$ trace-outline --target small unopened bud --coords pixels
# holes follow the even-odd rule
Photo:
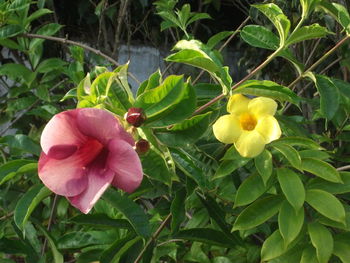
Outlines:
[[[126,120],[127,122],[135,127],[138,127],[142,125],[146,119],[146,117],[142,108],[129,108],[129,109],[126,115]]]
[[[148,141],[144,139],[140,139],[140,140],[136,142],[136,152],[139,154],[144,154],[148,152],[150,148],[149,142]]]

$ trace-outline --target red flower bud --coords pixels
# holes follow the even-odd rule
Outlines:
[[[150,148],[149,142],[148,141],[144,139],[140,139],[140,140],[136,142],[136,152],[139,154],[144,154],[148,152]]]
[[[146,117],[142,108],[129,108],[129,109],[126,116],[126,120],[127,122],[135,127],[138,127],[142,125],[146,119]]]

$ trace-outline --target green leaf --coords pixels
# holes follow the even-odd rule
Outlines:
[[[325,160],[330,159],[330,155],[326,152],[318,150],[301,150],[303,151],[299,151],[299,154],[302,159],[305,158],[312,158],[321,160]]]
[[[248,80],[241,85],[233,91],[233,94],[238,93],[248,95],[268,97],[281,101],[287,101],[292,103],[298,105],[300,100],[298,96],[292,91],[286,87],[280,85],[272,81],[264,80],[263,81],[259,80]]]
[[[272,157],[271,153],[267,150],[265,149],[263,152],[254,159],[256,168],[262,179],[265,186],[267,183],[267,182],[272,174]]]
[[[48,241],[49,245],[50,245],[53,257],[54,262],[52,263],[62,263],[64,262],[64,258],[62,254],[58,251],[56,244],[54,240],[51,236],[41,225],[37,224],[36,225],[44,235]]]
[[[240,213],[237,218],[231,231],[239,230],[243,230],[250,229],[257,226],[262,224],[277,213],[281,205],[282,199],[278,196],[270,196],[263,198],[256,201],[249,206]]]
[[[145,155],[141,155],[140,158],[142,162],[143,173],[150,177],[152,179],[162,182],[167,185],[171,185],[171,175],[167,165],[166,162],[165,158],[158,152],[152,149],[150,149]]]
[[[334,244],[333,254],[340,258],[343,263],[346,263],[350,257],[350,245],[348,241],[346,240],[337,240],[337,237],[335,237]]]
[[[282,154],[295,169],[301,170],[301,158],[298,152],[291,146],[290,145],[278,142],[274,142],[270,145]]]
[[[168,146],[175,147],[188,147],[196,142],[205,132],[208,128],[210,120],[211,112],[207,112],[207,113],[195,116],[178,124],[176,124],[170,128],[164,131],[156,132],[155,134],[160,141],[164,144]]]
[[[31,214],[38,204],[45,198],[51,194],[51,191],[44,186],[40,184],[33,187],[24,194],[19,200],[14,211],[14,220],[19,229],[23,230],[25,225]]]
[[[109,228],[116,228],[121,229],[119,228],[126,229],[131,229],[132,227],[130,223],[127,220],[123,219],[115,219],[111,218],[104,214],[92,214],[84,215],[86,214],[82,214],[74,217],[69,220],[70,221],[77,224],[88,225],[96,227]]]
[[[298,146],[309,149],[322,149],[322,147],[314,141],[310,139],[303,137],[287,136],[289,137],[283,137],[278,140],[274,141],[274,143],[281,142],[287,144],[291,146]]]
[[[32,164],[33,162],[33,160],[17,159],[19,160],[13,160],[1,165],[0,168],[0,185],[1,185],[10,179],[17,174],[17,171],[22,167],[28,164]]]
[[[63,26],[56,23],[51,23],[49,24],[43,25],[41,28],[40,27],[36,33],[40,35],[51,36],[58,32],[62,27]]]
[[[161,84],[161,78],[162,78],[160,70],[159,70],[154,73],[150,75],[149,79],[144,81],[140,86],[137,91],[137,96],[139,96],[144,92],[148,90],[153,89],[157,87]]]
[[[215,180],[226,176],[232,173],[239,168],[242,167],[252,160],[251,158],[246,158],[239,155],[239,153],[237,153],[237,157],[236,159],[232,159],[224,160],[220,163],[219,167],[216,171],[214,177],[213,176],[212,180]],[[234,146],[235,145],[231,146],[234,147]]]
[[[306,26],[299,28],[290,35],[286,42],[286,45],[290,45],[303,41],[316,38],[321,38],[327,36],[330,32],[326,29],[328,28],[323,27],[316,23],[309,26]]]
[[[243,181],[243,182],[239,187],[236,194],[235,199],[234,205],[235,207],[242,206],[249,204],[253,202],[258,198],[267,190],[265,185],[264,185],[263,181],[259,175],[251,175]]]
[[[286,248],[284,244],[283,239],[279,231],[280,230],[277,230],[269,236],[264,242],[261,249],[261,257],[262,261],[268,261],[277,257],[278,257],[283,254],[286,250]]]
[[[34,12],[29,16],[27,18],[25,24],[28,24],[34,20],[38,19],[38,18],[47,14],[54,13],[50,10],[45,8],[40,8],[42,9],[39,9]]]
[[[211,16],[209,14],[205,13],[195,13],[190,15],[192,15],[192,17],[187,21],[186,26],[186,27],[192,23],[198,20],[205,19],[211,19]]]
[[[231,31],[222,31],[210,37],[208,41],[207,42],[206,46],[210,49],[216,48],[214,47],[221,41],[226,38],[230,36],[235,32]]]
[[[278,216],[278,220],[279,230],[283,238],[285,247],[286,247],[297,237],[301,230],[304,223],[304,210],[305,209],[301,208],[297,211],[286,201],[284,201],[282,205]]]
[[[60,69],[67,64],[66,62],[58,58],[50,58],[45,60],[44,60],[40,63],[36,69],[36,72],[42,73],[46,73],[51,71],[53,70]]]
[[[174,200],[172,201],[170,209],[172,217],[171,220],[171,231],[173,234],[179,231],[180,226],[185,218],[185,202],[187,195],[186,190],[184,187],[177,191],[176,191]]]
[[[216,230],[208,228],[191,228],[193,229],[188,229],[179,231],[177,234],[173,235],[174,240],[175,239],[181,239],[193,241],[196,241],[212,245],[223,247],[232,248],[236,246],[237,244],[231,239],[225,236],[223,232]]]
[[[316,86],[320,96],[320,109],[323,116],[330,120],[333,118],[337,111],[339,107],[340,99],[339,92],[337,88],[334,84],[331,79],[326,76],[322,75],[315,75],[316,79]]]
[[[350,98],[350,84],[348,82],[338,79],[332,78],[331,80],[338,90],[339,90],[340,94],[341,95],[345,96],[349,98]]]
[[[241,30],[240,35],[243,40],[250,45],[254,47],[262,48],[272,50],[276,50],[279,46],[279,38],[267,28],[259,25],[247,25]]]
[[[306,202],[322,215],[335,221],[345,224],[345,211],[343,206],[339,200],[336,197],[329,193],[322,190],[316,189],[308,189],[310,190],[306,190]]]
[[[290,204],[294,207],[295,211],[299,211],[303,205],[305,200],[305,191],[304,186],[301,180],[297,174],[291,170],[286,168],[280,168],[278,169],[277,170],[277,175],[279,183],[286,198]]]
[[[35,77],[35,73],[34,73],[26,67],[24,65],[20,64],[11,63],[7,63],[1,66],[0,67],[0,75],[5,75],[12,79],[13,80],[24,80],[25,83],[29,84],[33,81]]]
[[[310,12],[313,11],[313,10],[318,2],[320,1],[318,0],[300,0],[300,3],[302,7],[302,18],[307,18]]]
[[[319,261],[317,259],[316,252],[314,248],[315,247],[309,246],[303,250],[302,257],[300,263],[319,263]]]
[[[310,189],[318,189],[323,190],[332,194],[342,194],[349,193],[350,191],[350,172],[340,172],[340,176],[342,180],[343,183],[332,183],[328,181],[326,181],[320,178],[312,178],[308,183],[307,188]]]
[[[329,1],[323,0],[318,4],[318,5],[337,20],[346,31],[348,35],[350,32],[350,16],[348,10],[343,5],[336,3],[330,3]]]
[[[11,24],[3,26],[0,29],[0,39],[4,39],[12,37],[17,35],[23,32],[24,30],[24,28],[22,26],[14,24]]]
[[[325,180],[336,183],[342,183],[342,180],[337,170],[332,166],[330,164],[320,160],[312,158],[303,158],[302,161],[302,170],[309,172]]]
[[[57,243],[57,247],[61,250],[70,249],[70,250],[77,249],[81,249],[89,246],[96,245],[102,245],[111,244],[115,240],[116,236],[115,231],[102,231],[88,230],[90,231],[84,230],[86,231],[76,231],[65,234],[58,239]]]
[[[150,237],[150,227],[148,223],[148,219],[144,211],[130,199],[124,195],[122,195],[117,191],[110,188],[103,194],[102,198],[110,204],[117,209],[123,214],[133,227],[137,234],[145,238]]]
[[[15,135],[8,135],[0,139],[0,144],[2,143],[6,144],[11,148],[19,149],[24,151],[28,153],[35,154],[33,155],[39,156],[41,151],[40,146],[27,136],[22,134],[17,134]]]
[[[288,18],[284,15],[282,10],[275,4],[271,3],[267,4],[265,4],[251,5],[256,8],[261,12],[273,23],[277,30],[279,34],[280,38],[280,46],[283,46],[285,42],[289,33],[290,27],[290,22]]]
[[[327,228],[317,222],[313,222],[308,224],[308,230],[312,244],[316,249],[316,253],[318,261],[321,263],[327,263],[329,260],[332,254],[333,250],[333,238],[331,234]]]

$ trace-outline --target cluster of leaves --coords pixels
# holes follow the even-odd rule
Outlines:
[[[341,29],[332,52],[350,37],[350,17],[345,6],[324,0],[300,0],[299,21],[293,24],[276,3],[252,5],[252,12],[258,11],[264,24],[244,26],[240,32],[240,38],[252,47],[270,50],[272,54],[250,74],[251,78],[277,57],[289,62],[289,70],[296,73],[293,84],[285,87],[283,75],[277,81],[254,79],[234,83],[217,47],[220,42],[236,32],[220,32],[204,43],[194,39],[187,27],[194,21],[210,17],[203,13],[191,13],[188,3],[177,9],[175,1],[156,1],[157,11],[164,20],[162,30],[178,26],[185,36],[174,45],[174,52],[165,59],[170,62],[186,64],[207,72],[214,83],[197,83],[183,75],[166,75],[159,70],[139,85],[136,95],[132,93],[128,83],[128,65],[122,65],[111,71],[108,67],[97,66],[87,72],[84,68],[85,54],[81,47],[71,46],[65,59],[43,57],[44,39],[30,37],[29,32],[46,37],[56,34],[62,26],[54,23],[45,24],[32,30],[30,23],[52,12],[43,7],[43,1],[38,2],[36,11],[30,12],[30,2],[25,0],[1,1],[0,45],[16,52],[15,63],[3,63],[0,68],[3,83],[11,83],[2,101],[3,123],[16,128],[13,135],[1,136],[0,141],[2,163],[0,167],[0,262],[13,263],[23,259],[27,262],[104,262],[210,262],[215,263],[238,262],[321,262],[348,262],[350,247],[350,207],[348,203],[350,188],[350,173],[346,172],[350,151],[345,145],[349,140],[350,85],[338,75],[325,76],[318,66],[333,54],[322,47],[318,54],[319,58],[310,68],[297,51],[307,48],[305,43],[322,38],[327,48],[332,48],[329,39],[333,37],[333,29],[325,21],[337,22]],[[63,198],[53,195],[37,178],[37,158],[40,153],[39,138],[44,122],[56,113],[76,105],[80,107],[95,107],[107,109],[115,114],[136,139],[144,138],[150,142],[151,148],[147,153],[140,155],[145,176],[141,186],[133,194],[125,194],[113,189],[108,189],[89,215],[81,215]],[[263,152],[254,159],[241,157],[233,146],[222,145],[213,137],[211,125],[225,110],[225,102],[216,98],[233,93],[273,98],[280,103],[277,116],[283,132],[282,138],[269,144]],[[135,129],[124,122],[123,117],[130,107],[142,108],[147,118],[141,127]],[[342,64],[347,67],[345,49]],[[20,118],[22,124],[14,126]]]

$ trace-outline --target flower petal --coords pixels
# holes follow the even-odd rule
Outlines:
[[[260,133],[255,130],[251,131],[243,131],[243,132],[236,143],[235,142],[235,146],[240,155],[244,157],[248,157],[251,158],[256,156],[260,154],[263,150],[265,146],[265,141],[264,137],[261,136]]]
[[[131,145],[134,145],[135,143],[131,135],[125,131],[121,125],[116,117],[111,113],[105,110],[93,108],[84,108],[79,111],[77,118],[77,121],[79,129],[84,135],[94,138],[101,142],[102,144],[107,145],[109,141],[114,138],[119,138],[126,141]]]
[[[245,96],[241,94],[235,94],[230,97],[230,98],[227,105],[227,111],[232,114],[237,115],[239,115],[244,112],[247,112],[248,108],[248,105],[251,100]]]
[[[73,154],[75,153],[78,148],[76,145],[55,145],[51,147],[48,152],[47,155],[49,158],[57,159],[59,160],[67,158]]]
[[[116,173],[116,174],[112,183],[114,186],[127,192],[132,192],[139,186],[141,182],[143,177],[143,173],[142,169],[141,162],[136,152],[131,145],[122,140],[114,139],[109,143],[108,148],[110,152],[108,156],[107,162],[107,166]]]
[[[70,110],[62,112],[56,115],[48,122],[43,131],[41,137],[41,141],[40,141],[42,149],[46,154],[49,154],[50,148],[57,145],[61,145],[80,146],[86,141],[86,137],[80,132],[77,126],[76,117],[80,109],[75,110]],[[61,148],[63,151],[63,153],[59,154],[60,148],[55,148],[55,155],[61,155],[65,156],[67,149]]]
[[[271,142],[272,141],[277,139],[280,138],[281,134],[281,130],[278,122],[273,116],[269,115],[268,115],[264,117],[260,119],[259,119],[255,129],[257,131],[264,137],[266,144]]]
[[[78,195],[72,197],[68,197],[68,199],[72,205],[79,209],[82,213],[87,214],[92,208],[112,182],[115,173],[109,169],[104,171],[100,169],[90,169],[87,174],[88,180],[88,184],[85,191]]]
[[[42,151],[39,161],[38,168],[38,174],[43,183],[53,192],[60,195],[67,196],[73,196],[79,194],[84,191],[87,185],[87,178],[83,175],[85,175],[85,171],[82,165],[77,165],[77,161],[74,156],[61,160],[50,158]]]
[[[220,141],[227,144],[232,143],[233,143],[238,139],[242,132],[243,131],[240,125],[239,120],[236,116],[232,114],[227,114],[229,115],[224,115],[219,118],[214,124],[213,127],[213,131],[216,138]]]
[[[277,103],[273,100],[269,98],[263,97],[258,97],[253,99],[249,102],[248,107],[249,111],[255,115],[257,119],[259,116],[270,115],[274,115],[277,109]]]

